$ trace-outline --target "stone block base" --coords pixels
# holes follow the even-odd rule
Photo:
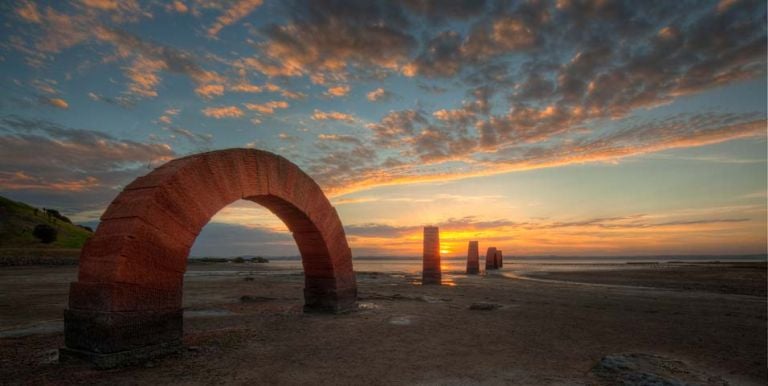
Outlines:
[[[173,351],[180,347],[183,334],[183,309],[169,311],[110,312],[69,309],[64,313],[65,329],[65,348],[61,351],[64,356],[88,360],[98,367],[111,367],[134,364]]]
[[[422,273],[422,284],[425,285],[430,284],[441,285],[442,273],[439,264],[436,269],[431,269],[425,268]]]
[[[59,362],[84,361],[90,364],[97,369],[108,369],[125,366],[138,365],[153,359],[179,352],[182,348],[182,341],[178,340],[137,348],[130,350],[105,354],[81,350],[66,348],[59,349]]]
[[[305,304],[303,310],[307,313],[331,313],[336,314],[350,312],[357,309],[357,292],[356,288],[344,289],[329,289],[323,290],[316,288],[305,288],[304,291]]]

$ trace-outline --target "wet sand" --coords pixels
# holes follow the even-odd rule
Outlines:
[[[572,271],[549,267],[524,272],[512,265],[490,275],[470,277],[457,273],[445,275],[452,285],[420,286],[414,274],[358,272],[360,311],[343,315],[306,315],[301,312],[303,278],[301,272],[279,269],[266,263],[235,267],[231,264],[192,265],[185,281],[185,341],[187,351],[137,367],[99,371],[79,363],[57,364],[55,350],[63,345],[61,314],[66,302],[68,282],[76,278],[76,267],[13,267],[0,270],[0,384],[64,384],[68,383],[123,384],[446,384],[603,385],[664,379],[707,385],[762,385],[768,380],[766,365],[766,264],[747,266],[731,263],[719,265],[618,266]],[[687,283],[668,288],[675,282]]]

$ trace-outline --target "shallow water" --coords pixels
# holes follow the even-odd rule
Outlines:
[[[765,256],[653,256],[649,257],[544,257],[505,257],[504,266],[500,271],[530,272],[535,271],[569,271],[624,268],[656,266],[663,267],[667,263],[720,262],[747,262],[766,261]],[[353,264],[356,272],[377,272],[415,274],[420,274],[422,270],[422,262],[420,258],[406,259],[365,259],[353,259]],[[442,259],[441,268],[444,273],[453,274],[463,274],[466,269],[466,260],[462,258]],[[289,260],[273,260],[268,263],[270,270],[275,269],[279,271],[302,271],[301,261],[297,258]],[[481,268],[484,272],[484,257],[480,257]],[[277,274],[285,272],[274,272]]]

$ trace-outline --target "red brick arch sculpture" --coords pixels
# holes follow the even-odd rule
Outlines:
[[[300,251],[305,275],[305,311],[340,312],[356,307],[356,283],[351,260],[351,253],[338,215],[318,185],[295,165],[282,157],[268,152],[249,149],[228,149],[189,156],[171,161],[129,184],[108,207],[95,234],[88,240],[81,253],[78,280],[70,285],[69,307],[65,312],[65,346],[62,357],[82,357],[101,367],[110,367],[174,351],[180,347],[183,331],[182,286],[189,251],[201,229],[219,210],[239,199],[251,200],[264,206],[279,217],[291,231]]]

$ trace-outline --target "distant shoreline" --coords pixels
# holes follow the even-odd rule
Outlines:
[[[745,262],[768,261],[768,255],[762,254],[747,254],[743,255],[644,255],[622,256],[507,256],[507,262],[550,264],[586,263],[642,264],[659,263],[696,262],[704,262],[713,263],[718,261],[729,262]],[[0,267],[42,265],[77,265],[80,253],[79,249],[44,249],[0,248]],[[380,261],[421,262],[421,256],[353,256],[353,261]],[[261,256],[249,255],[239,256],[214,257],[208,256],[189,256],[189,262],[195,264],[204,263],[208,260],[215,260],[219,262],[226,260],[234,260],[241,257],[248,261]],[[301,261],[300,256],[264,256],[262,264],[268,261]],[[457,257],[443,257],[444,261],[464,261],[467,257],[459,256]]]
[[[568,256],[546,255],[517,256],[513,255],[504,258],[511,260],[518,260],[532,261],[549,260],[556,261],[560,260],[579,261],[602,260],[643,260],[647,261],[654,260],[660,262],[664,262],[668,260],[681,261],[708,261],[721,260],[736,261],[740,260],[749,261],[761,261],[768,260],[768,255],[764,254],[746,254],[742,255],[619,255],[613,256],[607,255],[585,256]],[[411,261],[421,261],[421,256],[353,256],[353,260],[388,260]],[[264,256],[270,260],[301,260],[300,256]],[[466,256],[454,256],[452,257],[443,257],[443,260],[465,260]],[[205,257],[190,256],[190,260],[203,258]]]

